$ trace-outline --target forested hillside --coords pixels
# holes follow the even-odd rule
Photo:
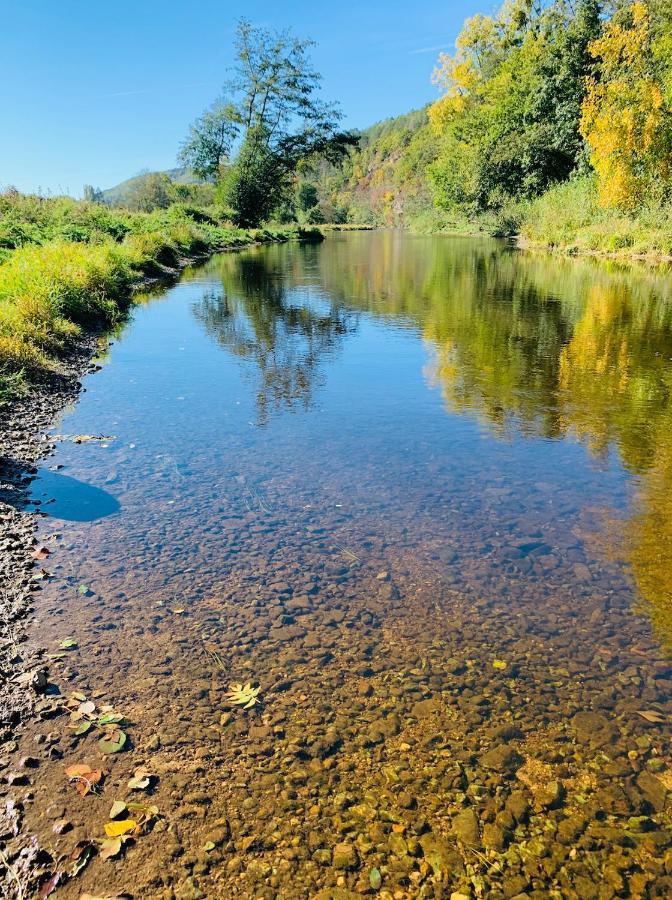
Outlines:
[[[478,15],[465,22],[452,54],[441,54],[432,77],[443,95],[427,109],[381,123],[366,131],[340,171],[323,165],[312,178],[317,191],[312,220],[362,221],[378,224],[436,228],[470,225],[502,233],[522,232],[533,241],[594,249],[672,252],[669,197],[672,186],[672,5],[671,0],[553,0],[543,3],[526,0],[507,0],[495,15]]]

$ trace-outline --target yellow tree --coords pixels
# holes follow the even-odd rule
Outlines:
[[[670,153],[672,146],[669,108],[659,76],[649,10],[644,2],[636,0],[607,24],[601,37],[591,43],[589,49],[597,64],[596,75],[588,79],[586,98],[583,103],[580,130],[589,146],[591,162],[597,174],[601,201],[606,206],[633,208],[645,198],[653,186],[667,185],[670,181]]]

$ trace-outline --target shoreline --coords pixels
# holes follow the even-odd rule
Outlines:
[[[59,363],[60,371],[47,373],[31,386],[27,394],[16,397],[0,409],[0,655],[0,671],[6,675],[0,682],[0,721],[4,728],[19,723],[22,712],[29,709],[36,696],[34,690],[15,691],[8,686],[17,678],[16,665],[25,673],[31,666],[23,658],[12,664],[15,648],[25,642],[25,628],[17,625],[29,613],[31,595],[39,589],[39,573],[33,553],[33,536],[38,515],[26,509],[28,488],[36,471],[36,463],[49,456],[55,445],[41,436],[50,429],[67,406],[76,401],[83,388],[80,378],[99,369],[93,360],[107,332],[98,326],[70,341]],[[281,235],[220,247],[208,252],[181,257],[174,267],[163,266],[159,275],[142,275],[131,289],[128,308],[132,308],[134,295],[152,287],[168,286],[178,280],[183,270],[189,266],[206,260],[219,253],[234,252],[265,244],[312,240],[299,234],[294,238]]]
[[[583,248],[572,245],[563,246],[547,243],[541,243],[533,241],[521,235],[513,235],[512,239],[519,250],[533,252],[541,252],[566,258],[590,258],[627,263],[643,263],[650,266],[669,266],[672,262],[672,254],[662,254],[657,252],[639,253],[624,249],[613,251]]]
[[[46,373],[25,395],[15,397],[0,409],[0,772],[8,766],[8,757],[17,750],[20,733],[35,717],[37,704],[44,695],[38,680],[50,677],[46,649],[32,644],[28,634],[35,598],[45,577],[35,553],[38,545],[35,535],[40,513],[28,505],[29,488],[40,462],[50,456],[57,444],[45,437],[67,407],[76,402],[83,389],[82,378],[101,368],[94,360],[108,331],[99,326],[70,341],[59,363],[59,371]],[[33,838],[22,830],[22,815],[5,811],[0,807],[0,841],[0,895],[12,896],[11,890],[20,884],[25,897],[31,895],[31,866],[22,864],[25,853],[32,859],[37,851],[29,845]],[[161,274],[140,276],[131,289],[128,308],[132,308],[134,295],[148,288],[175,283],[185,268],[208,259],[218,253],[238,251],[265,244],[310,241],[311,235],[292,237],[282,235],[214,249],[210,252],[181,257],[174,267],[162,267]]]

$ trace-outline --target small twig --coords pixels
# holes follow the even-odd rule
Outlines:
[[[17,888],[17,900],[23,900],[23,892],[21,882],[14,868],[13,868],[4,852],[0,848],[0,860],[4,864],[7,871],[15,881]]]

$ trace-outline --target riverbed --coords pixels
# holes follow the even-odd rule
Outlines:
[[[36,598],[31,640],[46,649],[50,687],[7,770],[19,775],[10,791],[50,859],[41,863],[59,896],[266,897],[661,897],[672,893],[670,711],[672,611],[672,278],[665,271],[524,254],[502,241],[380,233],[331,234],[324,244],[256,247],[188,269],[174,288],[144,297],[84,383],[85,391],[50,432],[57,446],[31,485],[44,580]],[[75,764],[102,773],[83,794],[65,771]],[[132,821],[114,854],[105,825]]]

